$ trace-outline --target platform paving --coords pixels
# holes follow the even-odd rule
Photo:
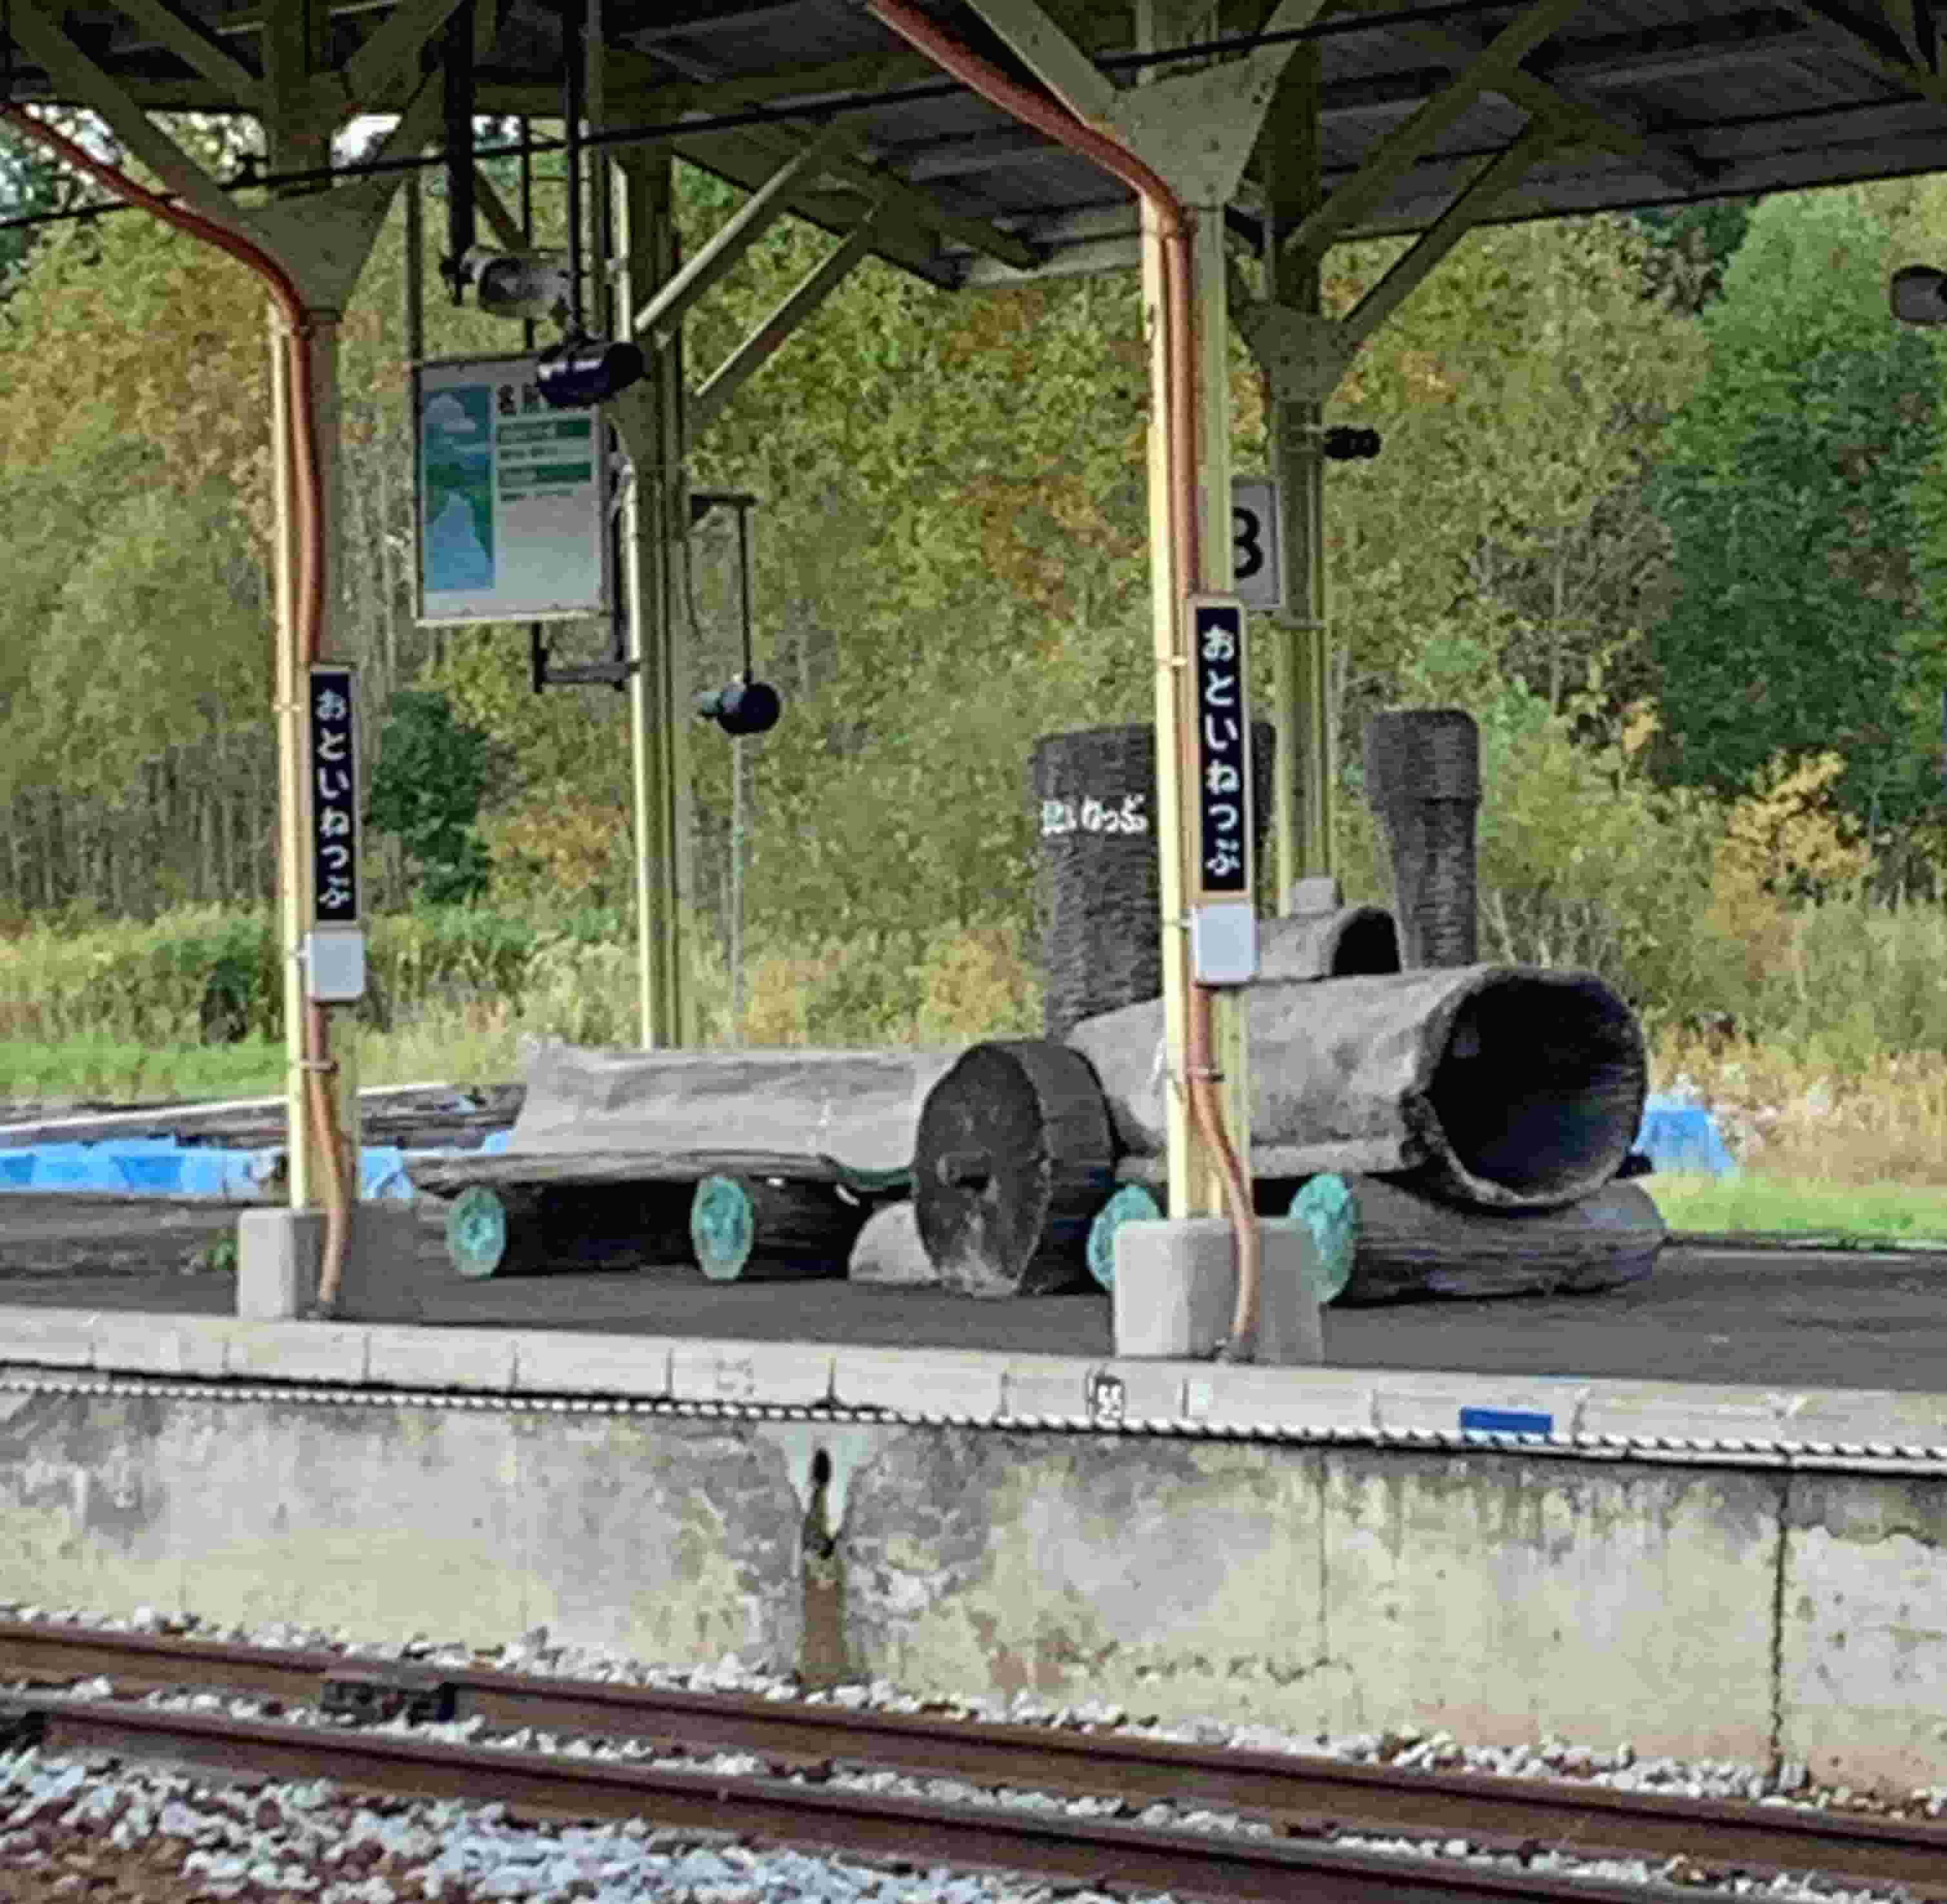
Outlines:
[[[1947,1389],[1947,1253],[1758,1249],[1671,1245],[1646,1283],[1595,1295],[1413,1303],[1326,1313],[1327,1366],[1936,1393]],[[726,1285],[706,1281],[693,1268],[565,1274],[472,1283],[445,1274],[436,1227],[423,1226],[413,1266],[425,1298],[424,1324],[436,1328],[560,1331],[1101,1358],[1113,1353],[1109,1300],[1095,1292],[1004,1302],[981,1302],[933,1289],[853,1286],[840,1280]],[[234,1234],[236,1213],[175,1203],[14,1197],[0,1200],[0,1305],[224,1317],[234,1313],[234,1277],[188,1267],[208,1245]]]

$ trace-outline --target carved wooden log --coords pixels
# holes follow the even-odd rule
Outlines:
[[[1044,1293],[1082,1285],[1088,1278],[1084,1249],[1091,1221],[1114,1186],[1113,1141],[1106,1101],[1089,1064],[1076,1053],[1050,1042],[1026,1039],[981,1043],[970,1048],[929,1094],[921,1113],[915,1160],[915,1197],[919,1234],[944,1285],[966,1294],[987,1296]]]
[[[1290,1215],[1307,1224],[1316,1246],[1320,1301],[1346,1307],[1417,1297],[1466,1297],[1597,1290],[1621,1286],[1648,1276],[1668,1231],[1653,1201],[1636,1184],[1616,1181],[1565,1207],[1546,1211],[1495,1212],[1455,1206],[1377,1178],[1327,1173],[1308,1181],[1292,1201]]]
[[[1308,1176],[1329,1172],[1406,1176],[1451,1201],[1506,1209],[1560,1207],[1593,1192],[1617,1174],[1639,1128],[1648,1074],[1644,1038],[1633,1011],[1604,982],[1590,974],[1530,967],[1478,967],[1255,985],[1246,992],[1252,1102],[1249,1169],[1255,1178]],[[1107,1093],[1121,1145],[1138,1158],[1159,1158],[1165,1147],[1166,1088],[1162,1002],[1125,1007],[1078,1026],[1069,1042],[1090,1060]]]
[[[953,1052],[744,1048],[710,1051],[614,1051],[544,1045],[528,1061],[525,1098],[507,1154],[562,1153],[580,1156],[673,1149],[766,1151],[807,1159],[825,1156],[852,1167],[878,1171],[908,1166],[921,1104],[928,1089],[952,1064]]]
[[[690,1261],[688,1184],[475,1184],[463,1190],[446,1210],[444,1237],[448,1260],[460,1276],[477,1280],[559,1271],[636,1268]]]
[[[1475,831],[1480,793],[1478,732],[1472,717],[1457,707],[1393,711],[1373,714],[1365,725],[1364,754],[1367,792],[1386,838],[1393,872],[1403,961],[1407,967],[1470,966],[1478,959]]]
[[[691,1206],[688,1231],[696,1260],[707,1277],[716,1281],[748,1281],[843,1277],[852,1246],[868,1213],[864,1203],[845,1197],[834,1184],[714,1174],[697,1184]]]

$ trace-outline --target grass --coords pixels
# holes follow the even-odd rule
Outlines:
[[[1673,1232],[1831,1237],[1864,1242],[1930,1242],[1947,1240],[1947,1189],[1889,1182],[1854,1184],[1784,1178],[1752,1172],[1726,1179],[1685,1172],[1651,1176],[1642,1183]]]
[[[284,1088],[286,1057],[283,1043],[255,1039],[235,1045],[144,1046],[104,1039],[79,1039],[59,1042],[0,1041],[0,1104],[83,1101],[132,1105],[252,1098],[276,1095]],[[358,1079],[361,1088],[434,1080],[464,1085],[497,1084],[518,1078],[518,1026],[503,1014],[484,1024],[478,1011],[414,1022],[387,1036],[361,1029],[355,1033]]]

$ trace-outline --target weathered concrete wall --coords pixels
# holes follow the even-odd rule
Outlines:
[[[1778,1487],[1766,1477],[1496,1457],[1171,1442],[1042,1442],[1001,1434],[909,1435],[854,1483],[844,1541],[853,1641],[870,1670],[920,1689],[1023,1688],[1059,1701],[1101,1698],[1174,1719],[1211,1714],[1300,1729],[1373,1731],[1407,1723],[1485,1742],[1511,1743],[1550,1733],[1601,1743],[1628,1739],[1639,1753],[1766,1760],[1771,1750],[1772,1594]]]
[[[0,1599],[127,1612],[143,1603],[239,1623],[296,1621],[398,1638],[421,1633],[487,1643],[545,1623],[556,1639],[696,1662],[734,1652],[753,1667],[893,1679],[913,1690],[1114,1700],[1137,1713],[1340,1730],[1445,1726],[1466,1739],[1509,1743],[1549,1734],[1657,1755],[1806,1761],[1819,1776],[1862,1786],[1947,1783],[1947,1485],[1936,1481],[1552,1459],[1497,1454],[605,1413],[0,1390]]]
[[[726,1424],[614,1416],[0,1392],[0,1598],[127,1612],[142,1603],[236,1623],[297,1621],[401,1639],[417,1633],[493,1642],[544,1623],[559,1641],[622,1646],[654,1658],[793,1659],[800,1644],[800,1512],[781,1451]]]
[[[1933,1481],[1823,1474],[1794,1478],[1785,1515],[1785,1554],[1778,1596],[1779,1738],[1782,1757],[1806,1763],[1815,1776],[1854,1782],[1853,1766],[1871,1766],[1873,1778],[1909,1788],[1947,1781],[1947,1485]]]

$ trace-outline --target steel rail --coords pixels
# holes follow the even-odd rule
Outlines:
[[[236,1777],[333,1782],[385,1795],[500,1803],[518,1815],[580,1821],[643,1819],[661,1827],[732,1834],[856,1856],[1013,1871],[1093,1884],[1149,1888],[1234,1904],[1673,1904],[1695,1893],[1675,1886],[1632,1884],[1468,1863],[1346,1850],[1216,1832],[1159,1829],[1095,1819],[1051,1818],[989,1805],[955,1805],[761,1777],[660,1769],[608,1760],[426,1741],[395,1734],[230,1719],[125,1704],[50,1698],[16,1704],[10,1729],[48,1752],[156,1761]]]
[[[1407,1772],[1316,1757],[1193,1746],[1120,1734],[998,1723],[499,1671],[401,1665],[326,1651],[288,1652],[235,1644],[0,1621],[0,1676],[44,1683],[101,1677],[130,1691],[216,1688],[382,1719],[414,1711],[453,1720],[477,1717],[490,1728],[642,1739],[689,1751],[741,1751],[789,1763],[859,1765],[980,1783],[1207,1806],[1266,1816],[1292,1830],[1459,1834],[1502,1847],[1536,1847],[1586,1856],[1685,1857],[1708,1868],[1783,1870],[1918,1887],[1921,1895],[1947,1896],[1947,1825],[1617,1790],[1592,1784],[1460,1772]]]

